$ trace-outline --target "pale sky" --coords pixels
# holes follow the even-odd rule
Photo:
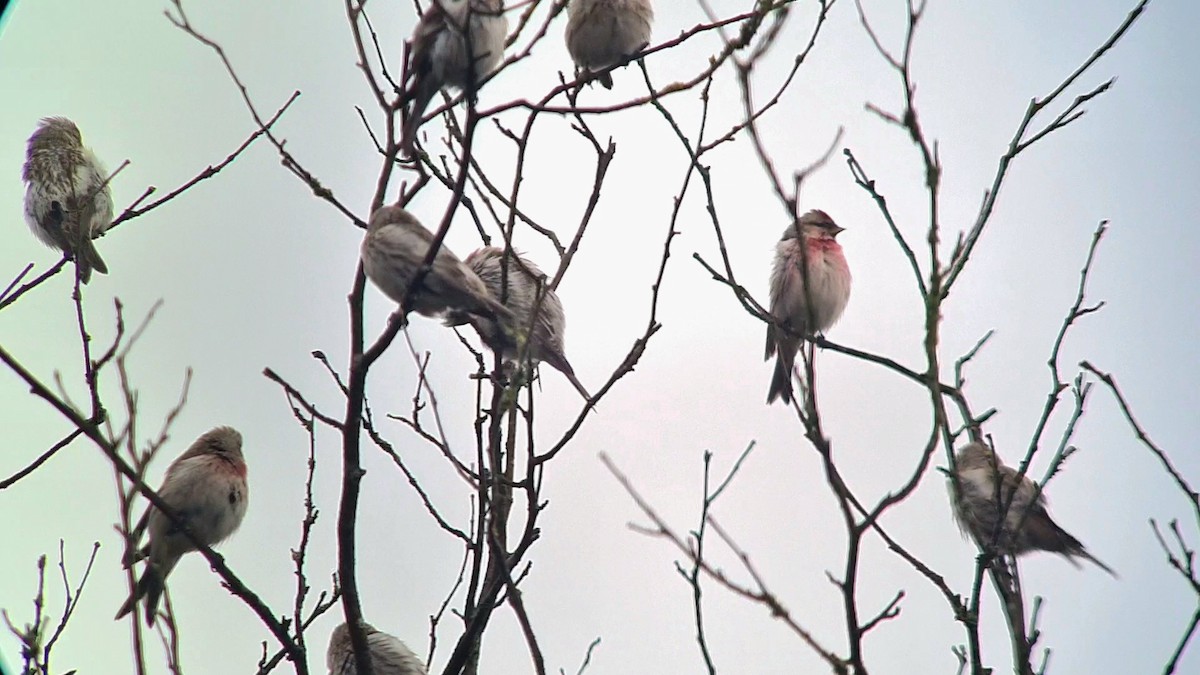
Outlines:
[[[523,594],[550,670],[574,673],[592,639],[601,638],[588,673],[699,673],[703,668],[691,618],[690,591],[672,568],[678,552],[625,527],[645,520],[597,458],[606,451],[678,532],[697,526],[703,454],[710,449],[722,474],[751,440],[758,447],[714,511],[798,622],[834,651],[845,652],[841,599],[824,574],[844,567],[843,525],[817,458],[791,411],[764,403],[772,366],[761,360],[764,328],[691,258],[693,251],[717,263],[716,242],[699,191],[687,197],[661,299],[661,329],[634,372],[619,383],[545,475],[546,508]],[[985,428],[1010,464],[1024,451],[1050,384],[1045,363],[1098,221],[1112,221],[1096,262],[1089,297],[1108,305],[1076,326],[1062,351],[1065,371],[1084,358],[1114,373],[1144,426],[1189,478],[1200,483],[1193,404],[1200,374],[1197,276],[1200,155],[1197,6],[1157,0],[1125,39],[1067,94],[1068,100],[1117,75],[1116,87],[1088,105],[1088,114],[1017,160],[985,238],[944,310],[942,359],[949,364],[991,328],[997,334],[967,372],[973,407],[1000,411]],[[221,423],[242,430],[250,473],[251,507],[240,532],[219,548],[232,568],[279,613],[290,612],[307,445],[278,388],[260,374],[271,366],[329,412],[341,414],[341,396],[310,352],[320,348],[345,369],[349,292],[362,233],[288,173],[265,142],[183,197],[96,242],[110,269],[87,287],[88,324],[97,345],[113,338],[112,298],[120,298],[131,321],[164,303],[129,362],[146,434],[176,402],[186,368],[195,370],[188,402],[149,481],[199,434]],[[167,22],[160,2],[91,3],[43,0],[17,3],[0,30],[0,161],[9,167],[0,198],[10,224],[0,230],[0,287],[32,261],[39,271],[59,260],[22,223],[24,142],[42,116],[68,115],[109,168],[131,161],[112,186],[119,210],[153,184],[163,193],[223,159],[255,126],[216,56]],[[1043,596],[1041,645],[1053,649],[1050,673],[1160,672],[1196,605],[1191,590],[1166,563],[1146,521],[1179,518],[1192,546],[1200,542],[1188,503],[1134,437],[1105,389],[1095,388],[1074,443],[1081,448],[1047,490],[1055,519],[1121,575],[1119,580],[1044,553],[1022,559],[1026,594]],[[918,111],[944,162],[944,241],[968,226],[1029,99],[1047,93],[1109,36],[1134,2],[930,3],[914,56]],[[277,128],[299,160],[364,219],[380,162],[353,106],[379,121],[356,62],[341,2],[191,3],[191,21],[224,46],[261,110],[270,114],[297,88],[303,94]],[[661,116],[648,108],[593,119],[595,131],[619,146],[599,207],[579,253],[559,289],[568,316],[567,353],[584,384],[596,390],[644,329],[663,238],[688,161]],[[130,629],[111,617],[126,595],[112,471],[97,449],[79,441],[0,496],[5,522],[0,550],[0,604],[19,624],[31,618],[37,556],[50,554],[49,613],[56,620],[63,596],[54,564],[60,538],[74,579],[96,540],[103,544],[79,608],[53,656],[55,671],[130,673]],[[865,101],[896,111],[901,85],[870,45],[850,1],[842,0],[790,92],[763,122],[763,134],[783,172],[805,165],[825,150],[837,129],[884,193],[913,246],[922,246],[928,210],[916,153],[903,134],[863,110]],[[462,551],[430,518],[388,458],[364,444],[367,471],[359,521],[359,580],[367,619],[427,655],[429,621],[456,576]],[[839,154],[806,185],[801,201],[834,216],[855,279],[849,307],[828,337],[921,368],[921,307],[905,261],[870,198],[856,186]],[[903,482],[920,454],[930,417],[925,391],[876,366],[827,352],[819,358],[823,421],[848,482],[871,502]],[[903,613],[867,638],[867,665],[880,673],[953,673],[964,634],[935,588],[869,537],[860,580],[860,605],[867,616],[904,588]],[[252,672],[269,634],[195,554],[170,576],[188,673]],[[786,223],[744,135],[710,156],[716,204],[738,278],[764,303],[772,250]],[[706,630],[719,672],[767,674],[823,671],[818,658],[764,610],[710,583],[706,587]],[[59,370],[76,399],[83,390],[68,276],[64,273],[0,314],[0,343],[46,382]],[[595,157],[564,119],[544,115],[530,145],[522,205],[568,237],[587,203]],[[968,593],[976,549],[956,530],[940,474],[931,471],[912,498],[886,516],[884,526],[963,594]],[[412,340],[435,355],[430,369],[452,446],[467,454],[473,446],[473,361],[450,330],[414,316]],[[22,468],[70,429],[6,370],[0,374],[1,479]],[[329,587],[341,466],[338,438],[320,432],[315,497],[321,511],[308,561],[314,592]],[[570,69],[559,16],[533,58],[487,84],[481,103],[539,97]],[[469,516],[468,491],[437,453],[395,421],[381,423],[442,510],[461,525]],[[417,372],[399,340],[372,371],[370,394],[376,413],[408,413]],[[483,673],[534,672],[513,613],[502,607],[484,640]],[[546,368],[537,419],[539,443],[551,444],[573,420],[581,403],[566,379]],[[773,89],[811,28],[811,3],[799,3],[777,50],[757,73],[760,96]],[[688,77],[720,46],[712,34],[646,63],[659,83]],[[376,3],[371,16],[393,68],[415,19],[409,2]],[[511,179],[513,148],[491,123],[481,125],[476,155],[503,185]],[[1006,630],[989,586],[983,611],[984,659],[1002,673],[1009,665]],[[704,20],[697,3],[659,1],[654,29],[657,44]],[[742,112],[729,71],[715,85],[710,125],[727,128]],[[902,35],[898,2],[864,2],[883,40],[897,50]],[[589,89],[580,101],[599,106],[643,93],[636,70],[626,69],[614,90]],[[339,608],[310,632],[310,667],[322,673],[328,632],[341,620]],[[430,188],[410,208],[429,225],[440,218],[448,193]],[[374,289],[367,295],[368,337],[380,332],[393,305]],[[699,92],[667,99],[685,130],[696,129]],[[480,244],[473,227],[460,217],[446,243],[462,256]],[[547,272],[555,268],[552,249],[520,230],[517,243]],[[433,664],[440,673],[459,625],[447,618]],[[745,581],[734,557],[713,540],[714,562]],[[4,633],[0,653],[9,668],[18,662],[17,642]],[[743,12],[750,2],[713,1],[720,15]],[[102,389],[120,415],[115,378],[110,374]],[[151,672],[166,672],[154,641],[148,650]],[[1047,437],[1055,443],[1066,417],[1059,414]],[[1200,669],[1193,652],[1181,670]]]

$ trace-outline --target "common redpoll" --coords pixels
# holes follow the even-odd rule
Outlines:
[[[434,237],[416,218],[399,206],[389,205],[377,209],[371,216],[361,247],[361,258],[365,274],[380,290],[397,303],[403,303],[411,281],[423,262]],[[489,319],[510,319],[512,313],[489,296],[486,286],[472,270],[465,265],[443,244],[438,250],[429,271],[422,280],[420,288],[414,293],[405,309],[432,317],[453,309]]]
[[[423,113],[435,94],[444,87],[470,90],[497,67],[501,60],[508,28],[502,0],[432,0],[416,25],[411,42],[408,67],[404,75],[405,87],[401,102],[407,112],[402,130],[401,149],[404,155],[411,156],[417,130],[422,122]]]
[[[585,71],[601,70],[628,58],[647,45],[650,39],[653,11],[650,0],[571,0],[568,6],[568,22],[566,30],[566,45],[578,69]],[[605,88],[612,89],[613,83],[610,73],[599,73],[597,78]]]
[[[785,332],[774,325],[768,326],[765,355],[767,360],[778,353],[767,401],[771,403],[778,398],[788,404],[792,399],[792,374],[796,355],[801,342],[800,336],[809,336],[826,331],[839,319],[849,299],[851,283],[851,274],[836,236],[843,231],[823,210],[811,210],[787,228],[777,246],[770,286],[770,314],[790,330]]]
[[[107,273],[107,268],[91,241],[109,227],[113,218],[113,204],[105,170],[92,151],[83,145],[80,131],[72,121],[64,117],[49,117],[41,120],[38,127],[28,140],[23,179],[27,184],[24,205],[26,221],[37,237],[46,244],[58,248],[75,259],[81,282],[88,283],[93,269],[101,273]]]
[[[426,675],[427,671],[422,661],[399,639],[376,629],[363,621],[362,626],[366,638],[374,672],[378,675]],[[327,652],[327,665],[330,675],[358,675],[347,623],[342,623],[333,630]]]
[[[159,495],[185,523],[192,536],[206,545],[213,546],[232,535],[240,525],[246,512],[248,500],[247,468],[242,451],[242,436],[234,428],[221,426],[204,433],[168,467]],[[182,555],[196,548],[172,520],[151,505],[132,532],[135,542],[148,530],[149,542],[136,557],[147,559],[145,569],[132,594],[114,617],[120,619],[131,611],[139,599],[145,598],[145,617],[148,625],[154,624],[165,581]]]
[[[507,331],[496,322],[472,317],[460,312],[452,312],[447,315],[446,325],[454,326],[472,323],[486,345],[510,362],[518,358],[521,350],[512,333],[524,335],[532,328],[527,353],[532,366],[544,361],[564,374],[576,389],[587,399],[590,395],[578,379],[564,353],[565,317],[561,301],[554,291],[544,285],[549,281],[536,265],[516,252],[508,259],[506,279],[504,272],[504,250],[496,247],[484,247],[470,253],[464,262],[483,282],[491,297],[504,303],[513,313],[511,328]]]
[[[956,457],[956,471],[960,493],[954,501],[954,515],[964,534],[970,534],[983,548],[995,541],[994,550],[1003,555],[1017,555],[1038,550],[1061,554],[1077,567],[1076,557],[1087,559],[1116,577],[1110,568],[1086,551],[1082,543],[1066,532],[1053,521],[1047,511],[1045,496],[1028,476],[1019,476],[1018,472],[1002,463],[991,448],[979,442],[973,442],[960,449]],[[1002,527],[998,530],[1000,509],[1011,500]],[[954,499],[954,480],[949,486]],[[997,485],[997,470],[1001,484]]]

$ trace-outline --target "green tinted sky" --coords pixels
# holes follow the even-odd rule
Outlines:
[[[619,385],[546,477],[547,510],[525,596],[550,667],[573,672],[592,638],[603,637],[592,666],[599,673],[699,672],[687,591],[672,569],[673,552],[624,528],[638,513],[595,458],[608,451],[681,531],[697,517],[703,450],[725,467],[751,439],[760,445],[718,512],[796,615],[826,643],[841,648],[840,605],[823,572],[842,566],[842,532],[817,461],[788,412],[762,405],[771,369],[760,361],[763,328],[689,258],[693,250],[713,261],[717,248],[701,202],[689,197],[663,297],[663,327],[637,371]],[[1145,425],[1187,474],[1200,480],[1196,435],[1198,198],[1197,6],[1160,0],[1070,96],[1119,76],[1085,118],[1018,161],[982,247],[945,310],[946,356],[962,353],[991,327],[998,333],[970,373],[975,406],[1000,410],[988,429],[1010,462],[1024,449],[1049,385],[1045,361],[1097,221],[1111,219],[1090,292],[1109,305],[1073,332],[1062,358],[1068,366],[1084,358],[1115,372]],[[251,510],[240,533],[222,547],[231,566],[280,613],[290,606],[294,584],[288,552],[298,537],[306,442],[278,390],[259,373],[272,366],[330,411],[339,409],[338,394],[308,352],[320,348],[344,366],[349,288],[361,234],[284,170],[268,145],[257,145],[215,179],[96,242],[112,270],[88,287],[89,324],[99,345],[113,337],[112,297],[120,297],[132,319],[164,303],[129,363],[147,433],[176,401],[186,368],[195,369],[188,405],[173,430],[168,458],[214,424],[231,424],[243,431],[251,475]],[[90,3],[42,0],[16,3],[0,33],[0,190],[0,278],[58,260],[22,223],[20,168],[26,139],[42,115],[68,115],[111,168],[131,160],[112,188],[121,208],[152,185],[169,190],[227,156],[255,127],[216,57],[168,23],[159,2]],[[1054,650],[1051,673],[1148,672],[1161,668],[1194,605],[1186,588],[1166,566],[1145,521],[1187,517],[1189,507],[1132,437],[1107,395],[1097,389],[1077,441],[1081,451],[1049,490],[1058,520],[1122,575],[1120,582],[1045,555],[1025,563],[1026,587],[1046,597],[1043,641]],[[915,55],[919,109],[945,161],[944,218],[951,232],[966,227],[1029,98],[1046,93],[1109,35],[1132,2],[931,3]],[[306,1],[191,3],[191,20],[224,45],[262,111],[271,112],[297,88],[303,94],[278,128],[297,157],[363,218],[379,165],[353,106],[371,110],[339,3]],[[594,121],[620,148],[586,245],[559,289],[569,316],[567,351],[583,381],[595,389],[641,331],[672,202],[687,164],[661,117],[642,109]],[[77,443],[26,480],[1,493],[0,604],[19,622],[30,617],[35,560],[65,539],[70,570],[78,574],[93,540],[103,545],[84,599],[55,655],[55,668],[107,673],[129,672],[129,627],[110,619],[124,594],[111,471],[95,449]],[[800,79],[763,126],[781,167],[801,167],[825,149],[836,128],[885,191],[904,230],[919,241],[926,208],[914,151],[901,135],[862,110],[866,100],[895,110],[899,86],[868,43],[850,3],[841,2]],[[360,566],[367,618],[427,653],[428,619],[456,575],[461,552],[425,515],[416,497],[385,458],[368,455]],[[803,200],[834,215],[856,280],[850,306],[830,337],[916,365],[920,356],[920,310],[905,263],[872,204],[836,160],[809,182]],[[921,391],[874,367],[828,354],[821,372],[826,422],[848,477],[865,494],[880,494],[898,484],[924,441],[928,415]],[[862,605],[885,604],[899,587],[909,591],[901,618],[872,636],[872,660],[883,673],[950,672],[961,632],[929,585],[873,541]],[[184,559],[170,585],[184,630],[183,665],[190,673],[246,672],[256,664],[266,632],[197,559]],[[785,224],[744,138],[712,157],[717,199],[735,268],[761,301],[773,244]],[[64,274],[0,315],[0,342],[46,381],[59,369],[77,399],[78,344]],[[789,673],[817,668],[815,657],[759,609],[712,589],[708,629],[716,660],[729,672]],[[529,209],[568,233],[584,207],[593,169],[589,148],[560,119],[545,117],[532,145],[524,188]],[[888,521],[889,528],[965,592],[975,551],[954,529],[941,482],[932,476]],[[472,360],[449,331],[415,318],[412,340],[435,355],[431,370],[455,448],[472,448]],[[66,426],[8,373],[0,373],[0,477],[12,473],[66,433]],[[484,103],[539,94],[568,66],[559,17],[536,57],[485,87]],[[315,589],[329,584],[338,480],[335,438],[322,434],[315,490],[322,514],[309,564]],[[386,428],[450,518],[470,516],[465,487],[434,453],[394,422]],[[373,372],[372,397],[379,411],[406,412],[417,375],[399,344]],[[515,622],[503,611],[484,645],[488,673],[528,672],[528,659]],[[538,415],[543,438],[555,438],[572,420],[579,404],[566,381],[549,371]],[[393,66],[414,19],[408,2],[377,3],[371,14]],[[710,40],[648,62],[660,82],[684,78],[715,46]],[[777,83],[812,14],[802,2],[781,49],[760,73],[762,93]],[[658,2],[655,42],[703,20],[694,2]],[[513,148],[487,124],[477,145],[480,159],[507,184]],[[718,81],[712,124],[730,123],[741,113],[731,78]],[[882,37],[894,46],[900,37],[898,3],[868,2]],[[638,93],[636,73],[627,71],[614,92],[587,91],[584,102],[598,105]],[[1002,670],[1008,648],[993,605],[985,648]],[[412,208],[427,223],[441,214],[447,195],[429,190]],[[462,255],[479,243],[466,221],[452,229],[448,244]],[[696,128],[696,98],[685,94],[670,102],[686,129]],[[390,303],[369,291],[369,331],[382,329]],[[311,665],[319,671],[332,616],[314,628]],[[528,236],[518,244],[549,272],[551,250]],[[746,2],[714,2],[720,14],[742,11]],[[0,650],[11,665],[16,642],[0,636]]]

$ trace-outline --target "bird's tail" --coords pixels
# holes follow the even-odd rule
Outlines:
[[[543,361],[563,374],[580,394],[587,400],[591,400],[591,395],[577,377],[572,366],[567,359],[564,354],[555,349],[545,347],[540,355]]]
[[[91,225],[96,211],[93,199],[89,197],[83,201],[82,207],[72,214],[71,222],[74,226],[68,226],[71,230],[71,246],[82,283],[86,284],[90,281],[92,269],[106,275],[109,270],[93,244]]]
[[[573,372],[562,371],[567,378],[576,389],[585,399],[590,401],[591,397],[589,392],[579,380]]]
[[[1111,568],[1091,554],[1081,548],[1077,553],[1078,556],[1088,560],[1108,573],[1116,579],[1119,579],[1119,575]]]
[[[109,270],[95,247],[92,241],[89,239],[82,242],[76,256],[76,263],[79,267],[80,279],[85,285],[90,281],[92,269],[102,274],[107,274]]]
[[[148,626],[152,626],[156,619],[158,605],[162,594],[164,585],[162,577],[155,565],[148,564],[142,576],[130,596],[118,611],[114,619],[119,620],[131,612],[139,600],[145,597],[145,617]]]
[[[401,157],[413,158],[416,134],[422,122],[424,112],[437,90],[428,88],[424,82],[417,82],[411,95],[412,105],[403,122],[400,147]]]
[[[778,342],[778,356],[776,360],[774,372],[767,399],[769,405],[777,399],[781,399],[785,404],[790,404],[793,396],[792,374],[797,347],[792,341],[785,339]]]
[[[1024,532],[1032,548],[1059,553],[1065,557],[1076,567],[1081,567],[1075,558],[1082,558],[1090,561],[1117,579],[1117,575],[1112,569],[1088,552],[1080,541],[1057,525],[1042,508],[1036,507],[1024,524]]]

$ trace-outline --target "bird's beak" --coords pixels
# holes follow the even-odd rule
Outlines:
[[[942,473],[948,477],[953,476],[952,472],[948,469],[943,467],[935,467],[936,470]]]
[[[845,230],[846,229],[840,226],[834,225],[834,228],[831,236],[835,237]]]

